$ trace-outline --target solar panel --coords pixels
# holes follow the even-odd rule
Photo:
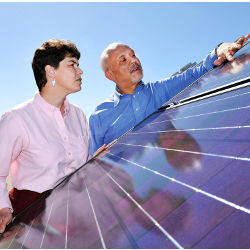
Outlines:
[[[39,200],[17,216],[7,231],[13,230],[6,243],[5,248],[250,248],[249,234],[250,228],[250,186],[249,182],[250,172],[249,168],[250,154],[250,122],[249,115],[250,103],[249,72],[249,44],[239,51],[236,61],[229,63],[210,72],[200,80],[173,99],[174,103],[154,113],[123,136],[99,159],[92,159],[80,169],[64,180],[44,199]],[[209,91],[209,98],[196,96]],[[220,92],[212,94],[211,90],[220,88]]]
[[[181,100],[194,95],[216,88],[220,86],[226,85],[230,83],[238,81],[242,79],[249,78],[250,64],[249,65],[250,55],[249,49],[250,47],[249,41],[244,47],[235,54],[236,59],[232,62],[225,65],[220,66],[207,73],[207,74],[196,81],[183,91],[173,98],[166,103],[169,103]]]

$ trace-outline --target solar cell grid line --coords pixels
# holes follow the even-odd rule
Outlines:
[[[199,104],[198,104],[191,106],[192,105],[185,107],[188,109],[190,109],[204,105],[210,104],[213,103],[220,101],[222,101],[235,98],[246,95],[249,95],[250,93],[250,92],[245,92],[247,93],[238,94],[231,96],[215,100],[206,102]]]
[[[209,91],[203,91],[203,92],[196,95],[193,95],[190,97],[185,98],[178,101],[175,101],[169,104],[163,104],[161,108],[159,109],[168,109],[173,107],[174,106],[179,106],[205,99],[211,98],[211,97],[226,93],[237,90],[243,88],[248,87],[250,84],[250,77],[245,77],[247,78],[242,79],[239,81],[232,82],[226,85],[223,85],[217,88],[210,89]]]
[[[101,230],[100,226],[98,222],[94,207],[93,206],[93,205],[89,191],[85,181],[83,179],[84,183],[84,184],[86,188],[86,190],[89,200],[93,214],[97,228],[98,233],[102,244],[103,249],[106,249],[105,241],[104,240]]]
[[[51,214],[53,208],[54,202],[52,202],[50,209],[48,218],[45,226],[42,238],[40,245],[39,249],[40,248],[41,250],[43,243],[44,239],[47,229]]]
[[[67,248],[89,248],[94,241],[99,240],[98,232],[96,229],[96,225],[92,212],[89,200],[83,181],[83,176],[85,176],[85,171],[82,171],[77,174],[70,177],[72,178],[64,185],[58,187],[59,190],[55,190],[54,196],[50,200],[55,200],[58,206],[58,210],[51,222],[50,224],[55,227],[58,231],[62,232],[62,236],[56,238],[57,234],[53,236],[54,242],[53,244],[47,240],[47,247],[59,248],[64,247],[64,242],[65,238],[64,231],[64,223],[66,211],[66,199],[63,198],[67,196],[67,190],[69,186],[70,195],[68,215],[68,233]],[[99,243],[97,248],[101,247],[101,242]]]
[[[167,151],[171,151],[187,153],[194,154],[202,155],[206,156],[217,157],[231,159],[245,161],[250,161],[250,158],[248,157],[242,157],[226,155],[222,155],[209,153],[199,152],[183,150],[167,148],[151,146],[143,145],[139,145],[123,143],[117,143],[117,144],[136,147],[140,147],[156,149],[162,149]]]
[[[101,176],[101,179],[91,185],[87,185],[92,198],[93,205],[96,209],[96,215],[100,224],[101,230],[102,228],[102,233],[105,237],[105,243],[108,248],[138,248],[133,240],[133,234],[130,235],[131,225],[125,225],[122,220],[129,214],[133,211],[134,207],[133,201],[127,200],[127,198],[121,190],[115,187],[114,183],[99,169],[103,167],[114,175],[119,177],[120,182],[130,190],[133,190],[133,184],[129,175],[120,168],[114,168],[113,164],[103,163],[102,161],[101,165],[96,166],[96,175]],[[123,203],[122,209],[119,209],[119,204]],[[102,196],[101,199],[98,199],[98,193]],[[87,173],[88,178],[92,173]],[[93,172],[93,168],[88,168],[92,170],[89,172]]]
[[[202,118],[206,120],[206,115],[198,116],[196,115],[211,113],[208,111],[222,110],[224,106],[228,104],[228,102],[218,102],[215,104],[219,107],[214,107],[210,105],[209,106],[205,105],[197,105],[197,107],[196,108],[192,106],[192,110],[188,108],[190,104],[185,107],[184,106],[167,110],[163,112],[158,112],[158,116],[157,118],[157,114],[152,115],[151,122],[145,122],[138,128],[134,129],[131,133],[127,135],[127,138],[131,134],[140,133],[146,131],[146,132],[151,131],[158,129],[158,128],[154,126],[158,124],[162,126],[158,126],[159,128],[163,127],[166,122],[179,121],[179,118],[187,117],[185,122],[189,119],[193,119],[197,117]],[[247,105],[245,104],[250,100],[245,98],[239,103],[239,98],[237,98],[231,103],[227,109],[231,108],[235,108],[235,106],[239,106],[237,107],[243,106],[243,104]],[[232,112],[242,111],[237,109],[235,110],[226,112],[227,117],[231,115],[232,117],[236,115],[234,114],[229,114]],[[212,119],[214,115],[219,115],[215,113],[212,113],[211,115],[207,117],[207,119]],[[222,125],[217,118],[218,127],[219,126],[224,125],[225,127],[225,123]],[[235,122],[230,124],[226,124],[228,126],[232,125],[236,126]],[[209,126],[206,124],[204,124],[205,127]],[[211,126],[215,126],[213,123]],[[183,124],[179,122],[178,124]],[[222,114],[224,113],[220,113],[218,114]],[[192,122],[192,126],[194,126],[193,124]],[[216,97],[215,100],[217,99]],[[248,124],[243,124],[246,125]]]
[[[104,195],[105,197],[108,202],[110,208],[116,217],[120,224],[123,230],[124,230],[131,245],[131,248],[139,248],[134,238],[133,237],[133,236],[129,231],[122,219],[119,215],[115,208],[112,205],[112,203],[106,193],[104,193]]]
[[[213,97],[212,99],[211,97],[212,101],[199,103],[200,104],[196,104],[192,103],[195,105],[187,105],[184,107],[183,105],[183,107],[186,113],[188,111],[186,110],[191,110],[195,108],[210,104],[214,104],[218,102],[224,101],[226,100],[240,97],[250,94],[250,92],[245,92],[247,93],[242,93],[231,96],[228,96],[224,98],[215,99],[215,101]],[[169,115],[174,114],[175,112],[175,110],[173,109],[169,109],[165,111]],[[152,125],[149,122],[148,126]],[[233,99],[232,101],[234,101]]]
[[[239,129],[250,128],[250,125],[242,125],[238,126],[233,126],[223,127],[219,127],[197,128],[180,129],[170,130],[164,130],[156,131],[134,132],[129,133],[132,135],[140,134],[155,133],[164,133],[177,132],[186,131],[184,132],[191,131],[195,131],[212,130],[216,130],[233,129]]]
[[[70,199],[69,192],[69,184],[67,187],[67,196],[66,200],[67,198],[66,209],[66,224],[65,239],[65,249],[67,249],[68,243],[68,234],[69,218],[69,197]]]
[[[230,106],[226,109],[235,107],[234,106],[234,102],[233,101],[237,100],[237,101],[242,99],[247,100],[248,100],[248,95],[245,95],[246,92],[249,92],[250,89],[248,85],[247,87],[237,89],[237,90],[226,92],[213,96],[208,99],[199,99],[194,102],[187,105],[180,105],[179,108],[180,109],[185,113],[191,113],[192,110],[205,110],[205,108],[210,106],[211,105],[214,107],[218,106],[218,105],[223,107],[223,103],[226,103]],[[174,109],[168,107],[165,111],[169,116],[170,114],[174,113]],[[177,105],[171,106],[172,107],[177,107],[178,103],[175,104]],[[234,100],[231,100],[233,96]],[[227,106],[224,106],[224,110],[225,108]]]
[[[210,115],[215,114],[227,112],[239,110],[248,109],[250,108],[250,105],[242,107],[231,108],[233,109],[228,109],[217,111],[205,113],[195,115],[191,116],[188,116],[176,118],[171,119],[157,122],[152,122],[151,125],[159,123],[163,123],[168,121],[172,121],[184,119],[197,117]]]
[[[210,104],[221,101],[235,98],[246,95],[249,95],[250,93],[250,92],[246,92],[246,93],[237,94],[232,96],[227,97],[215,100],[204,102],[200,104],[197,104],[186,106],[186,109],[193,109],[193,108],[201,106]],[[172,113],[170,109],[168,113],[169,114],[171,114]]]
[[[213,77],[212,73],[216,73],[214,72],[209,72],[210,74],[206,75],[207,79],[206,78],[202,78],[199,82],[196,83],[200,88],[192,84],[181,92],[180,93],[180,94],[174,97],[164,104],[165,105],[167,105],[173,102],[178,102],[184,99],[193,97],[193,95],[200,94],[202,93],[202,91],[209,91],[213,88],[217,88],[219,86],[227,85],[227,84],[232,82],[232,78],[231,77],[229,78],[225,81],[221,81],[214,83],[214,80],[216,81],[217,79],[212,79],[215,78],[216,74]],[[244,70],[246,71],[236,77],[234,77],[234,80],[239,81],[241,81],[246,76],[248,68]],[[197,87],[197,89],[201,89],[203,90],[201,91],[196,91],[191,88],[192,87]],[[211,82],[208,81],[209,77],[210,79],[211,77]]]
[[[20,227],[19,232],[18,230],[12,238],[7,248],[9,248],[7,249],[11,248],[11,246],[16,238],[21,229]]]
[[[123,158],[121,157],[116,156],[110,153],[108,153],[123,160],[131,163],[145,170],[149,171],[153,173],[169,180],[177,183],[188,188],[207,196],[221,202],[230,206],[236,209],[238,209],[249,214],[250,214],[250,209],[245,208],[231,202],[204,191],[200,189],[187,184],[177,180],[177,179],[170,177],[160,173],[160,172],[153,170],[141,165]]]
[[[127,191],[126,193],[126,190],[122,188],[119,184],[106,170],[102,169],[111,180],[127,195],[136,205],[140,210],[142,210],[145,215],[159,228],[162,233],[166,235],[166,236],[177,248],[182,249],[184,248],[167,232],[152,216],[146,211],[142,207]]]
[[[35,217],[30,224],[27,232],[22,242],[21,248],[23,248],[26,240],[30,232],[30,230],[32,227],[35,220]]]

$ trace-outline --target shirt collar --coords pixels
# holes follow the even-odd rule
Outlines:
[[[120,100],[122,97],[123,96],[130,95],[128,94],[123,94],[119,93],[119,89],[118,86],[116,86],[113,97],[114,97],[114,107],[115,107],[119,104]],[[134,93],[138,92],[142,87],[144,84],[144,83],[145,82],[141,81],[136,88],[136,89]]]
[[[57,106],[52,105],[45,100],[40,94],[38,91],[35,95],[34,99],[34,103],[40,107],[43,111],[50,114],[56,112],[60,112],[60,108],[56,107]],[[67,114],[69,110],[69,103],[67,99],[65,97],[64,106],[64,116],[67,115]]]

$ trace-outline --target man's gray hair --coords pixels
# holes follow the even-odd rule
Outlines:
[[[101,55],[100,61],[100,65],[101,67],[104,72],[107,70],[107,60],[111,52],[117,48],[119,46],[128,46],[126,45],[118,42],[114,42],[110,44],[104,49],[104,50]]]

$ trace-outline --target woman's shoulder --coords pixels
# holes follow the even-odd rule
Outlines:
[[[5,112],[1,115],[1,120],[9,120],[9,121],[18,119],[22,117],[22,113],[26,111],[25,110],[29,109],[32,104],[33,99],[31,99],[15,106],[11,109]]]

